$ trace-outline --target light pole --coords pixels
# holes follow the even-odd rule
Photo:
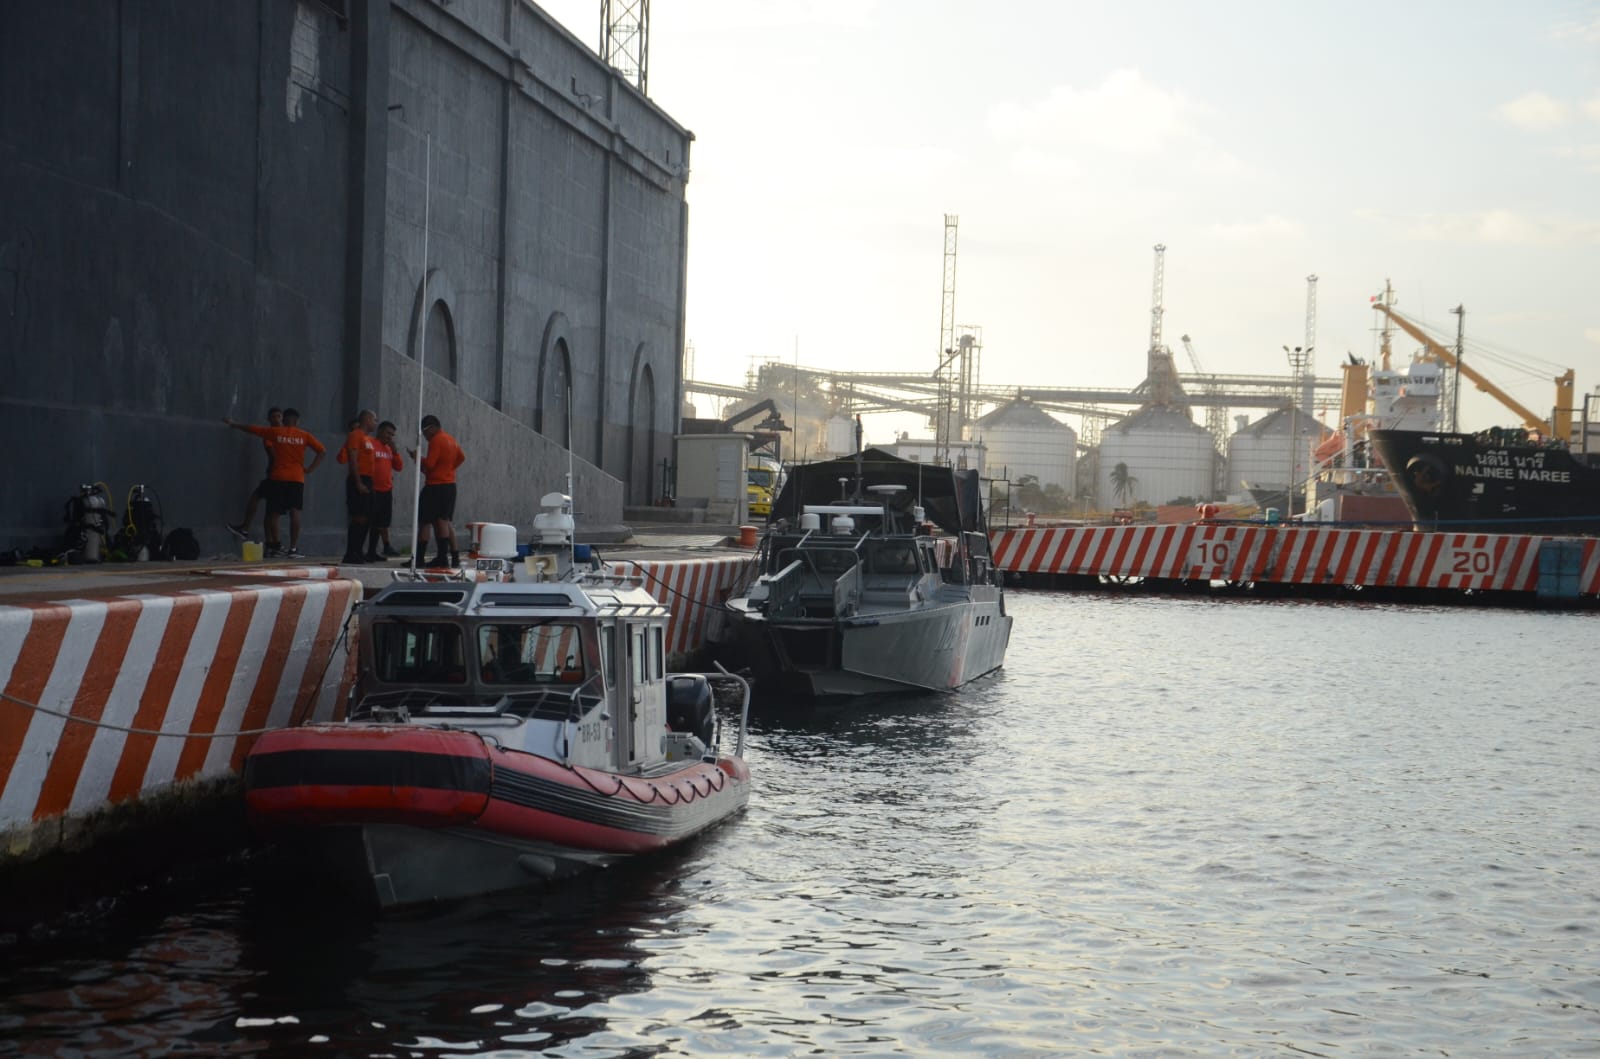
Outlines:
[[[1292,372],[1292,382],[1290,398],[1289,437],[1288,447],[1289,455],[1289,472],[1286,489],[1286,503],[1285,520],[1292,519],[1294,494],[1296,451],[1298,439],[1297,404],[1298,399],[1295,390],[1301,387],[1313,350],[1312,346],[1285,346],[1283,348],[1288,357]]]

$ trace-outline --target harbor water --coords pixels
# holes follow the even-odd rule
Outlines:
[[[749,754],[757,786],[748,812],[683,849],[546,889],[382,916],[350,911],[319,879],[265,851],[175,873],[161,886],[118,895],[0,943],[0,1055],[582,1056],[1600,1055],[1600,720],[1593,661],[1600,616],[1588,614],[1015,592],[1008,598],[1017,622],[1005,672],[959,694],[759,721]]]

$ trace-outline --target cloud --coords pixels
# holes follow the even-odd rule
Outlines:
[[[1600,328],[1587,328],[1584,332],[1585,338],[1596,345],[1600,345]]]
[[[1600,95],[1595,98],[1587,101],[1580,106],[1583,111],[1591,120],[1600,121]]]
[[[1237,243],[1261,244],[1291,239],[1302,239],[1305,234],[1304,225],[1297,221],[1275,215],[1269,215],[1258,220],[1231,224],[1217,223],[1209,226],[1209,231],[1220,239]]]
[[[1595,18],[1585,22],[1568,22],[1557,27],[1554,33],[1555,38],[1573,38],[1585,43],[1600,43],[1600,18]]]
[[[1504,209],[1495,209],[1477,213],[1452,215],[1425,215],[1411,219],[1403,228],[1409,237],[1420,241],[1545,246],[1567,244],[1600,243],[1600,223],[1588,220],[1578,221],[1569,219],[1532,217]]]
[[[1495,108],[1495,113],[1504,120],[1517,127],[1530,131],[1541,131],[1562,126],[1569,120],[1570,107],[1564,102],[1541,92],[1528,92]]]
[[[1052,146],[1069,150],[1088,149],[1141,157],[1170,149],[1177,143],[1205,143],[1197,125],[1211,112],[1207,107],[1146,80],[1138,70],[1124,69],[1111,73],[1100,85],[1083,91],[1066,85],[1054,87],[1046,97],[1030,102],[1005,101],[991,108],[988,119],[990,130],[1001,142]]]
[[[1588,144],[1558,147],[1553,152],[1555,157],[1575,160],[1584,172],[1600,173],[1600,144]]]

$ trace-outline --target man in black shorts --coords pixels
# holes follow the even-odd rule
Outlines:
[[[272,466],[273,452],[270,440],[263,438],[262,442],[267,461],[263,479],[259,482],[248,498],[246,510],[240,522],[227,524],[227,529],[241,541],[247,540],[249,535],[249,527],[254,518],[257,507],[265,498],[268,491]],[[273,407],[268,410],[268,425],[275,428],[283,425],[282,408]]]

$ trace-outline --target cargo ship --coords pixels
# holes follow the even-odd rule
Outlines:
[[[1564,443],[1517,428],[1493,428],[1475,434],[1400,430],[1374,430],[1370,434],[1371,443],[1387,467],[1418,528],[1477,532],[1600,535],[1600,454],[1572,452]]]

